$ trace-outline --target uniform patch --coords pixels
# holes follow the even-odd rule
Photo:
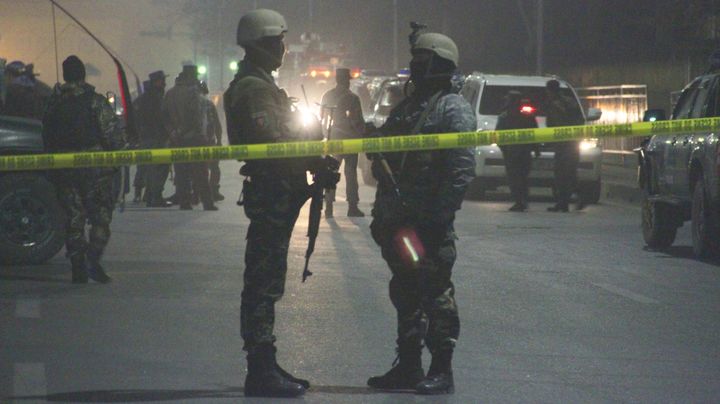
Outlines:
[[[257,128],[264,128],[267,124],[267,118],[268,114],[264,111],[260,111],[262,112],[258,112],[251,114],[251,118]]]

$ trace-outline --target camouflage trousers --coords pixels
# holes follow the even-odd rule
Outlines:
[[[398,250],[393,240],[394,236],[401,226],[395,223],[385,222],[376,218],[371,225],[371,231],[374,239],[381,248],[382,256],[387,263],[393,275],[389,285],[390,299],[397,312],[397,320],[398,344],[421,345],[424,341],[431,352],[446,349],[453,349],[459,336],[460,328],[458,309],[454,294],[454,286],[451,280],[452,268],[456,259],[455,235],[450,224],[445,229],[437,226],[417,224],[413,226],[425,250],[425,256],[412,267],[408,266],[401,256],[407,252]]]
[[[275,304],[283,297],[287,270],[287,261],[290,238],[301,207],[307,198],[303,193],[290,191],[281,184],[265,183],[264,190],[256,189],[246,182],[243,191],[245,213],[250,220],[247,236],[245,258],[244,285],[241,301],[241,334],[244,341],[244,349],[249,351],[261,344],[273,344],[277,338],[273,334],[275,319]]]
[[[89,249],[98,256],[102,254],[110,239],[110,226],[114,205],[112,190],[113,175],[96,175],[93,170],[78,170],[73,173],[61,174],[55,184],[59,202],[66,214],[66,244],[67,256],[71,258],[78,254],[85,254]],[[90,225],[89,238],[85,238],[85,228],[88,221]]]

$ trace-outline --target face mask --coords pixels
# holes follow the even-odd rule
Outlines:
[[[262,59],[266,59],[268,67],[272,70],[279,68],[282,64],[285,52],[285,46],[283,40],[279,38],[268,38],[267,40],[263,40],[261,47],[262,51],[267,55]]]
[[[429,66],[429,61],[416,61],[414,60],[410,62],[410,80],[417,84],[421,83],[425,81],[428,74]]]

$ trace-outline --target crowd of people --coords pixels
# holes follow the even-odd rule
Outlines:
[[[134,105],[139,139],[139,149],[154,149],[171,147],[211,146],[222,145],[222,128],[216,107],[207,97],[208,93],[207,84],[198,80],[197,65],[185,65],[175,80],[175,86],[165,92],[167,75],[162,71],[157,71],[150,74],[145,91],[137,98]],[[163,192],[170,170],[169,165],[139,166],[133,182],[135,202],[145,202],[148,207],[167,207],[177,204],[181,210],[192,210],[194,205],[201,203],[205,211],[213,211],[218,209],[214,202],[225,199],[220,192],[220,170],[218,162],[209,163],[199,162],[174,164],[174,180],[176,191],[172,197],[164,198]]]
[[[389,372],[368,379],[370,388],[389,390],[412,390],[419,394],[446,394],[454,392],[452,357],[460,332],[460,319],[451,276],[456,257],[454,221],[476,169],[471,148],[371,154],[373,176],[379,181],[372,211],[371,233],[392,275],[389,285],[390,299],[397,312],[397,358]],[[290,158],[246,161],[240,173],[244,177],[241,204],[248,219],[241,300],[241,332],[247,357],[246,396],[298,397],[311,387],[309,381],[292,376],[276,362],[275,306],[284,294],[290,238],[300,211],[309,197],[308,171],[326,192],[326,218],[332,217],[338,163],[330,164],[327,158]],[[349,90],[350,75],[347,69],[336,70],[337,87],[322,97],[322,119],[327,133],[311,133],[317,139],[331,135],[344,139],[365,136],[397,136],[419,134],[471,132],[477,129],[476,114],[451,81],[458,67],[460,54],[452,39],[440,33],[424,33],[412,39],[410,69],[411,92],[405,92],[380,129],[364,124],[359,98]],[[259,9],[245,14],[238,24],[237,43],[246,51],[237,73],[223,97],[229,143],[235,145],[297,141],[308,138],[308,128],[298,124],[291,99],[276,83],[271,74],[281,66],[285,52],[284,36],[289,28],[283,16],[273,10]],[[150,73],[143,93],[134,101],[140,149],[221,145],[222,129],[214,104],[207,99],[207,86],[198,80],[197,66],[187,64],[167,92],[164,71]],[[99,261],[109,241],[113,207],[112,186],[113,168],[86,168],[53,171],[60,203],[68,214],[66,246],[74,283],[111,282]],[[63,63],[63,84],[50,96],[43,114],[43,136],[49,152],[102,151],[121,149],[126,140],[116,113],[107,100],[85,81],[85,65],[77,56],[69,56]],[[219,192],[220,171],[216,163],[183,163],[174,165],[176,194],[166,199],[163,194],[171,167],[164,165],[140,166],[134,182],[136,202],[159,208],[178,204],[181,210],[190,210],[200,202],[206,211],[218,210],[214,202],[223,199]],[[527,209],[527,175],[532,147],[505,147],[516,211]],[[334,156],[344,161],[349,216],[365,216],[358,207],[357,154]],[[511,93],[498,129],[535,128],[536,120],[517,114],[522,94]],[[560,200],[553,210],[565,212],[573,179],[570,175],[559,187]],[[560,111],[547,119],[549,126],[562,123],[563,99],[550,97],[548,109]],[[425,346],[433,357],[428,370],[424,372],[421,356]],[[548,82],[549,95],[557,91],[557,82]],[[86,223],[90,224],[88,239],[85,235]]]

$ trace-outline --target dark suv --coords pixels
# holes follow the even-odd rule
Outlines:
[[[658,134],[645,141],[637,151],[639,159],[638,182],[643,194],[642,205],[642,228],[645,241],[649,247],[662,250],[672,245],[678,228],[686,221],[691,220],[693,251],[696,257],[706,257],[718,253],[719,218],[719,195],[718,172],[720,168],[718,141],[720,133],[712,127],[710,120],[680,126],[672,120],[720,117],[720,72],[698,76],[683,90],[674,108],[669,121],[657,120],[653,124],[656,133],[668,132],[673,134]],[[659,116],[665,115],[660,111]]]
[[[48,180],[44,172],[38,171],[19,172],[15,171],[0,171],[0,265],[15,264],[36,264],[44,262],[58,253],[64,242],[64,228],[65,216],[57,201],[53,186]],[[34,154],[43,152],[42,126],[39,121],[0,115],[0,155]]]

